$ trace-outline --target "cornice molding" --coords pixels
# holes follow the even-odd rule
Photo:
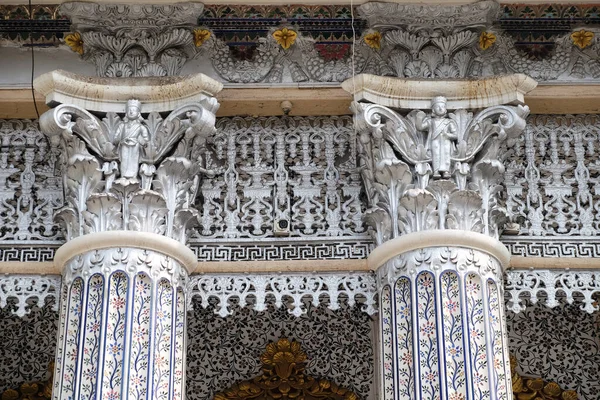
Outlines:
[[[124,112],[124,103],[133,98],[139,100],[144,104],[144,112],[163,112],[170,111],[186,104],[194,102],[206,103],[208,97],[216,95],[222,88],[222,84],[202,74],[183,76],[136,78],[112,78],[86,77],[65,71],[57,70],[42,75],[35,79],[33,87],[45,97],[46,104],[53,106],[59,104],[69,104],[81,107],[91,112]]]
[[[367,74],[361,74],[342,82],[342,88],[354,96],[354,101],[366,101],[379,104],[388,107],[403,109],[425,109],[430,107],[431,99],[436,96],[444,96],[447,100],[447,109],[452,110],[462,108],[473,109],[483,108],[503,104],[524,104],[524,95],[531,91],[537,86],[537,82],[525,75],[521,74],[506,75],[472,80],[440,80],[408,79],[376,76]]]

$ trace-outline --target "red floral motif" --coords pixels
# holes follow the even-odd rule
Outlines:
[[[351,44],[329,43],[319,43],[314,46],[317,51],[322,58],[326,61],[331,61],[340,60],[344,58],[348,55],[351,48]]]
[[[111,302],[112,306],[116,308],[121,308],[125,306],[125,299],[120,297],[116,297],[111,300]]]

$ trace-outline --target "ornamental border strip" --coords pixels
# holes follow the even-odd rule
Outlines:
[[[363,310],[369,315],[373,315],[377,312],[376,305],[376,283],[374,274],[367,272],[363,273],[329,273],[308,275],[304,274],[257,274],[253,275],[241,274],[211,274],[191,275],[188,287],[188,301],[190,306],[194,297],[200,297],[202,306],[208,306],[211,298],[217,298],[218,302],[215,306],[215,313],[222,317],[230,315],[230,300],[237,299],[242,307],[250,305],[257,311],[265,311],[268,298],[274,299],[277,309],[285,304],[288,308],[290,313],[297,317],[306,312],[305,305],[302,299],[309,298],[314,306],[318,306],[325,298],[329,298],[328,309],[336,311],[339,307],[339,303],[343,294],[350,308],[358,302],[363,304]]]
[[[377,313],[376,288],[375,274],[370,272],[359,273],[326,273],[309,275],[297,273],[285,274],[196,274],[191,276],[188,285],[188,306],[191,306],[193,298],[199,297],[201,306],[212,304],[215,308],[215,313],[223,317],[231,315],[231,300],[237,300],[241,306],[250,306],[257,311],[264,311],[269,300],[273,301],[277,308],[287,304],[289,312],[297,317],[306,312],[303,299],[309,299],[315,307],[324,302],[330,310],[337,310],[341,300],[351,306],[360,303],[364,312],[371,316]],[[600,274],[590,271],[546,270],[513,270],[505,272],[505,302],[507,310],[518,313],[526,309],[526,299],[534,304],[541,300],[548,308],[553,308],[564,302],[570,304],[577,300],[581,305],[581,309],[591,314],[599,310],[596,298],[600,293]],[[21,317],[29,313],[32,304],[43,304],[49,303],[55,312],[58,308],[58,300],[62,279],[60,275],[28,275],[16,274],[0,276],[0,307],[12,306],[12,312]],[[10,298],[17,301],[8,303]]]
[[[343,237],[320,238],[314,241],[308,241],[297,238],[278,238],[274,240],[265,239],[259,242],[252,240],[237,240],[190,241],[189,246],[198,258],[198,262],[225,261],[269,261],[292,260],[321,260],[366,259],[373,248],[373,241],[365,236],[351,238]],[[526,236],[504,236],[500,239],[513,256],[530,257],[552,257],[592,258],[600,257],[600,238],[595,236],[542,237]],[[24,242],[12,241],[0,242],[0,262],[51,262],[57,249],[62,243],[57,242],[31,241]]]
[[[530,303],[535,304],[541,300],[548,308],[553,308],[559,305],[562,298],[570,305],[576,300],[582,303],[581,309],[591,314],[600,310],[596,297],[600,294],[600,274],[594,271],[542,270],[514,270],[505,272],[505,299],[507,309],[517,313],[524,311],[527,305],[524,298],[528,296]]]

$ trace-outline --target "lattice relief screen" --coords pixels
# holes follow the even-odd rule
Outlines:
[[[363,223],[364,204],[361,198],[362,187],[356,157],[356,140],[350,116],[326,117],[221,118],[217,123],[218,131],[211,149],[217,162],[215,177],[204,180],[201,190],[200,225],[192,241],[201,242],[207,239],[221,239],[228,242],[277,237],[281,244],[286,240],[334,237],[358,240],[355,244],[359,252],[355,256],[350,249],[331,249],[321,242],[324,257],[364,257],[368,251],[366,227]],[[507,189],[506,204],[515,234],[539,236],[596,236],[600,229],[600,126],[597,115],[553,116],[538,115],[529,118],[525,134],[509,149],[505,179]],[[0,240],[38,243],[64,240],[52,219],[53,212],[62,205],[61,172],[55,168],[57,153],[38,130],[36,120],[0,120]],[[202,259],[220,259],[224,256],[203,243],[196,251]],[[28,257],[33,260],[52,257],[52,251],[33,251]],[[4,249],[0,262],[16,256]],[[268,259],[263,248],[258,257]],[[274,250],[274,257],[283,253]]]

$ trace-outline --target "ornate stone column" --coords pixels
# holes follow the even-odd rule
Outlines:
[[[356,97],[353,105],[364,184],[368,200],[366,221],[370,224],[377,246],[369,258],[369,264],[378,274],[380,316],[379,349],[380,365],[380,396],[385,399],[454,400],[512,399],[510,364],[508,354],[503,299],[503,271],[511,256],[498,239],[506,215],[500,198],[504,170],[503,161],[512,140],[522,132],[529,111],[526,106],[505,104],[523,104],[523,94],[535,87],[535,81],[521,74],[474,81],[423,81],[360,75],[342,85]]]
[[[185,399],[186,314],[188,273],[197,265],[194,253],[185,246],[187,230],[197,222],[195,198],[202,175],[215,173],[208,144],[214,132],[215,113],[219,105],[213,96],[222,88],[220,84],[200,74],[181,78],[112,79],[84,78],[56,70],[37,79],[34,85],[54,108],[40,117],[40,126],[57,152],[63,177],[65,205],[55,216],[65,228],[67,243],[56,252],[55,262],[63,267],[59,330],[54,376],[53,399]]]

